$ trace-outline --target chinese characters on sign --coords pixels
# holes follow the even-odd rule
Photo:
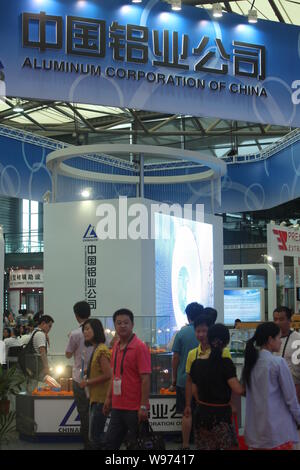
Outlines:
[[[43,288],[43,271],[38,269],[30,270],[20,269],[18,270],[10,270],[9,277],[9,287],[12,288]]]
[[[97,284],[97,269],[96,265],[97,257],[96,259],[97,251],[97,246],[94,244],[85,245],[85,296],[86,300],[90,306],[91,310],[97,310],[97,290],[96,292]]]
[[[181,427],[182,415],[176,413],[176,402],[175,398],[171,397],[162,399],[157,398],[150,400],[150,423],[154,430],[159,431],[180,431]]]
[[[105,21],[69,16],[67,18],[67,47],[66,49],[68,54],[72,54],[97,57],[101,58],[105,57],[106,47],[106,39],[105,35],[106,31],[106,25]]]
[[[102,59],[106,57],[108,50],[112,50],[113,61],[146,65],[149,61],[149,56],[153,57],[151,64],[156,67],[163,67],[185,71],[202,72],[226,76],[229,72],[230,61],[232,61],[232,75],[264,80],[266,76],[266,53],[265,46],[232,40],[232,50],[226,51],[221,39],[215,37],[213,51],[209,43],[213,41],[207,36],[200,36],[197,44],[193,44],[188,34],[180,34],[176,31],[150,29],[144,26],[129,24],[123,25],[113,20],[109,26],[105,20],[71,16],[67,16],[65,45],[67,54]],[[63,42],[64,20],[62,16],[47,15],[44,11],[38,14],[30,13],[23,13],[22,22],[22,31],[23,47],[37,48],[42,52],[49,50],[59,50],[63,48]],[[29,66],[28,60],[23,66]],[[196,58],[191,65],[191,58]]]

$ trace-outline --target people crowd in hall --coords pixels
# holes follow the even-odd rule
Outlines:
[[[217,311],[194,302],[186,307],[188,324],[181,329],[170,342],[173,354],[171,391],[176,390],[176,412],[182,414],[182,448],[187,450],[192,437],[198,450],[238,449],[238,442],[233,419],[234,406],[232,398],[239,395],[246,396],[245,440],[250,449],[284,449],[297,448],[299,439],[297,429],[300,423],[300,406],[298,402],[300,383],[300,366],[293,361],[293,342],[299,340],[300,335],[290,329],[291,311],[285,307],[278,307],[274,313],[274,322],[262,323],[247,344],[243,374],[239,382],[228,346],[230,339],[229,329],[221,324],[216,324]],[[85,448],[119,449],[124,440],[136,438],[140,422],[148,419],[150,389],[151,357],[148,348],[134,333],[134,317],[131,311],[124,309],[115,312],[113,318],[117,338],[114,342],[111,354],[106,344],[101,321],[89,319],[90,313],[88,303],[80,302],[74,306],[75,315],[79,304],[85,313],[75,317],[81,326],[70,335],[66,353],[67,357],[75,356],[74,375],[82,375],[75,386],[81,395],[80,399],[74,394],[81,419]],[[285,421],[280,425],[273,418],[274,410],[282,410],[280,417],[276,412],[276,420]],[[104,433],[106,418],[110,414],[109,428]],[[84,415],[82,405],[83,400],[86,404]],[[268,424],[273,421],[274,426]]]
[[[182,449],[188,449],[192,438],[197,450],[238,450],[238,441],[233,416],[234,396],[245,396],[246,408],[244,436],[247,446],[254,450],[286,450],[299,448],[300,408],[300,362],[297,354],[300,344],[300,334],[291,329],[292,310],[282,306],[275,309],[273,314],[274,322],[261,323],[246,345],[243,372],[239,381],[228,345],[230,341],[229,328],[217,322],[217,311],[194,302],[185,307],[188,324],[179,330],[171,341],[173,355],[171,392],[176,390],[176,412],[182,414]],[[74,397],[81,423],[81,432],[85,449],[99,449],[118,450],[124,442],[136,440],[140,423],[148,420],[150,391],[151,357],[149,347],[134,334],[134,314],[126,308],[114,312],[113,319],[116,334],[113,342],[106,340],[101,320],[91,318],[90,306],[86,301],[76,302],[73,308],[78,327],[70,333],[65,353],[67,358],[73,357],[74,363],[72,376]],[[54,320],[41,312],[30,318],[22,311],[18,319],[8,312],[5,316],[4,336],[7,350],[12,346],[25,344],[36,334],[35,347],[37,353],[43,355],[44,366],[48,369],[46,356],[49,332]],[[110,419],[107,427],[108,415]]]
[[[16,316],[10,311],[5,311],[3,321],[3,339],[5,344],[6,358],[9,353],[9,349],[12,347],[20,347],[26,345],[29,341],[33,331],[39,325],[39,320],[43,315],[42,311],[37,312],[35,315],[31,312],[24,309],[20,309],[18,313],[20,314]]]

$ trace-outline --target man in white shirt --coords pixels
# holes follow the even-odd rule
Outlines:
[[[81,433],[84,443],[85,450],[90,449],[89,434],[89,400],[86,395],[85,390],[79,387],[79,385],[83,378],[84,372],[88,367],[91,356],[93,351],[93,347],[86,347],[82,330],[82,326],[90,316],[90,305],[85,301],[80,301],[75,304],[73,308],[74,313],[79,326],[70,333],[68,343],[66,348],[65,355],[69,360],[72,356],[74,359],[74,363],[72,376],[73,380],[73,390],[74,396],[81,423]]]
[[[300,404],[300,365],[293,361],[293,354],[299,347],[299,342],[297,345],[296,341],[300,341],[300,335],[297,331],[291,330],[291,322],[292,312],[289,308],[284,306],[280,306],[275,309],[273,313],[274,322],[280,327],[281,333],[281,347],[278,355],[282,356],[286,360],[294,381],[296,389],[298,400]]]
[[[47,357],[47,338],[50,331],[54,322],[53,318],[48,315],[44,315],[40,318],[38,326],[32,333],[31,338],[33,338],[33,346],[35,353],[40,356],[43,364],[43,375],[50,375]]]
[[[31,334],[26,334],[28,333],[24,334],[20,336],[18,336],[18,340],[21,346],[23,346],[27,345],[30,340],[31,336]]]
[[[0,340],[0,365],[6,364],[6,358],[5,349],[5,345],[4,341]]]
[[[21,346],[21,344],[19,340],[16,335],[17,332],[15,328],[12,328],[11,331],[11,336],[8,338],[7,338],[4,340],[6,353],[6,359],[9,353],[9,349],[10,347],[14,347]]]

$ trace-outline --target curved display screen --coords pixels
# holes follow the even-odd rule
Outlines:
[[[155,213],[155,249],[156,305],[157,325],[161,335],[168,329],[182,328],[187,322],[185,308],[188,304],[195,301],[207,306],[214,306],[213,250],[213,229],[212,225],[189,220],[163,214]],[[167,326],[167,319],[158,318],[164,316],[170,318]],[[160,339],[160,343],[165,342]]]

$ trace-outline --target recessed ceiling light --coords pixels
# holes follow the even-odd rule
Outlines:
[[[251,23],[257,23],[258,19],[257,21],[257,10],[254,9],[250,9],[248,13],[248,22]]]
[[[175,11],[180,11],[181,9],[181,0],[173,0],[172,3],[172,10]]]
[[[217,17],[215,18],[221,17],[223,16],[222,7],[220,3],[215,3],[217,4],[214,4],[212,9],[213,13],[213,17]]]

